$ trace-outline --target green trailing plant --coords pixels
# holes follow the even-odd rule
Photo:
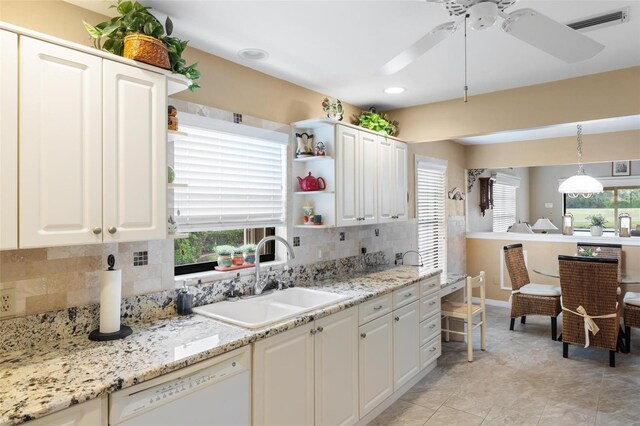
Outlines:
[[[164,26],[155,16],[150,13],[150,7],[144,6],[137,1],[123,0],[118,0],[109,7],[117,10],[118,15],[105,22],[100,23],[94,26],[84,21],[83,22],[85,28],[93,40],[94,46],[98,49],[107,51],[116,55],[122,56],[124,48],[124,38],[130,34],[139,33],[155,38],[163,42],[167,48],[171,68],[172,72],[183,75],[192,81],[188,89],[192,91],[201,86],[195,82],[201,75],[196,64],[187,65],[182,55],[189,42],[171,36],[173,29],[173,24],[168,16]]]
[[[377,113],[374,107],[367,111],[363,111],[359,114],[354,114],[352,118],[351,123],[377,132],[384,133],[390,136],[398,136],[400,130],[398,121],[390,120],[387,113]]]
[[[240,247],[243,253],[255,253],[256,249],[257,246],[254,244],[245,244]]]
[[[586,219],[590,221],[591,226],[597,226],[604,227],[604,225],[607,221],[605,217],[601,214],[596,214],[591,216],[587,216]]]

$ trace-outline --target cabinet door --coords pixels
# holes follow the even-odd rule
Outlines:
[[[359,190],[359,200],[360,206],[359,211],[359,215],[362,219],[361,224],[368,224],[377,223],[377,149],[379,136],[371,134],[367,132],[360,132],[359,139],[359,148],[360,152],[358,164],[358,169],[360,181]]]
[[[18,100],[17,96],[18,80],[18,36],[14,33],[0,30],[0,165],[0,250],[18,248],[18,162]]]
[[[315,425],[353,425],[359,420],[358,411],[358,308],[352,308],[347,310],[321,319],[315,322],[317,331],[315,345]]]
[[[359,134],[357,130],[338,125],[336,130],[337,134],[336,153],[336,179],[337,185],[336,189],[337,203],[337,226],[347,226],[359,224],[359,192],[358,194],[359,179],[357,167],[359,151],[359,144],[358,140]]]
[[[417,301],[394,311],[393,334],[394,380],[394,391],[396,391],[410,380],[420,371],[419,346],[419,302]]]
[[[395,154],[394,141],[383,137],[378,137],[378,151],[377,155],[378,159],[378,198],[377,202],[378,206],[378,222],[383,223],[390,222],[395,220],[391,217],[395,215],[395,176],[394,172],[395,166]]]
[[[107,426],[107,396],[105,395],[100,397],[78,404],[46,416],[29,422],[30,425],[37,426]]]
[[[106,60],[104,66],[104,215],[105,242],[159,239],[166,237],[166,164],[166,81],[163,75]]]
[[[396,141],[394,145],[395,153],[395,183],[394,194],[396,198],[395,209],[396,220],[408,220],[408,185],[407,166],[408,158],[407,145],[404,143]]]
[[[387,398],[394,392],[393,365],[393,333],[392,314],[388,314],[360,327],[359,356],[359,381],[360,417],[363,417]]]
[[[26,37],[20,37],[20,122],[19,126],[20,142],[19,200],[20,212],[20,248],[31,247],[97,243],[102,242],[102,108],[102,60],[94,56]]]
[[[314,323],[310,323],[304,326],[288,331],[258,342],[254,346],[253,369],[253,421],[255,425],[294,426],[314,424],[314,336],[310,333],[314,329]]]

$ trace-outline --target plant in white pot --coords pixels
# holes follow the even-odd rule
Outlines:
[[[586,219],[590,221],[590,232],[592,236],[602,236],[603,234],[604,225],[607,221],[602,214],[595,214],[597,215],[587,216]]]

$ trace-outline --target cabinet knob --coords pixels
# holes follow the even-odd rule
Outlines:
[[[93,227],[93,232],[96,236],[97,235],[101,234],[102,230],[102,228],[100,227],[95,227],[94,229]]]
[[[360,334],[360,337],[364,339],[365,337],[366,339],[367,334],[366,336],[366,332],[365,334],[364,332]]]
[[[400,321],[400,317],[397,316],[393,319],[395,319],[395,321]]]
[[[437,302],[436,301],[432,301],[428,304],[431,306],[435,305]]]
[[[431,329],[432,329],[436,327],[436,324],[434,324],[436,323],[432,324],[428,327]]]
[[[403,296],[406,298],[413,296],[412,295],[412,293],[408,293]]]
[[[317,330],[318,332],[322,332],[323,331],[323,327],[318,327]]]
[[[108,227],[108,232],[111,234],[115,234],[117,232],[117,228],[113,226],[109,228]]]
[[[312,329],[311,331],[310,329],[310,334],[313,335],[315,335],[317,333],[316,329]]]

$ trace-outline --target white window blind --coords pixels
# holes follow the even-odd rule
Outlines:
[[[176,183],[188,186],[175,188],[174,211],[180,232],[189,232],[262,227],[282,225],[285,221],[286,135],[281,134],[277,139],[267,139],[260,133],[269,134],[261,129],[248,130],[246,126],[214,120],[180,113],[180,130],[188,135],[177,138],[174,144],[174,166]],[[241,129],[245,130],[244,134],[235,133]],[[245,133],[254,133],[251,137]]]
[[[445,209],[446,175],[446,162],[435,160],[417,160],[416,165],[416,194],[418,230],[418,249],[425,267],[432,268],[439,268],[443,270],[442,277],[446,277],[446,222]]]
[[[516,223],[516,187],[511,185],[507,185],[496,183],[493,186],[493,198],[494,202],[493,213],[493,232],[506,232],[510,226]]]

